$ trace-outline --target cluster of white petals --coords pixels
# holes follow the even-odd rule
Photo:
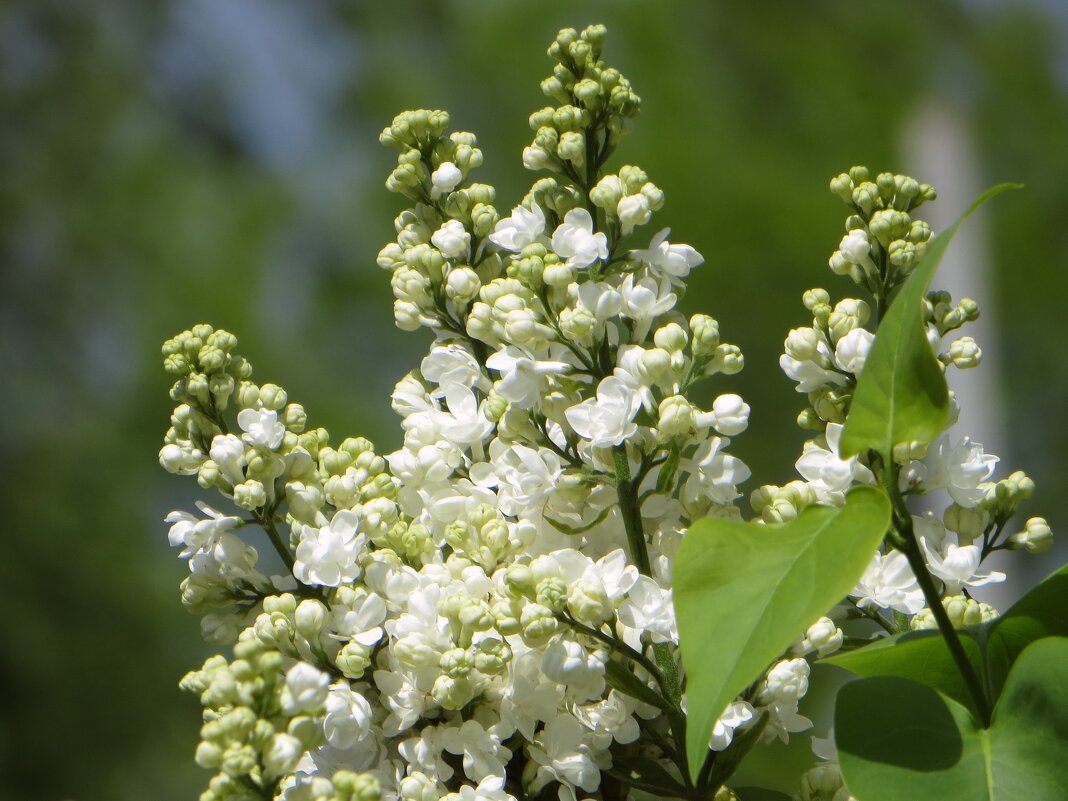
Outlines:
[[[692,246],[667,242],[668,230],[630,240],[664,203],[663,193],[634,165],[600,177],[603,158],[587,172],[585,158],[606,157],[638,106],[626,80],[597,59],[604,30],[594,26],[580,34],[564,30],[555,46],[582,60],[589,75],[568,89],[604,106],[595,125],[587,107],[547,108],[531,116],[536,138],[523,154],[527,167],[551,170],[504,219],[494,209],[495,190],[469,177],[483,159],[473,134],[447,131],[448,114],[426,110],[401,114],[381,137],[402,152],[386,185],[412,202],[395,220],[396,238],[380,251],[377,264],[390,273],[397,326],[434,334],[425,358],[396,384],[391,400],[404,436],[399,449],[381,455],[362,437],[335,442],[274,384],[256,384],[230,333],[199,324],[163,346],[176,406],[158,459],[172,473],[191,475],[241,510],[232,516],[200,504],[201,515],[171,513],[169,540],[190,563],[181,598],[213,643],[234,645],[235,661],[214,657],[185,680],[207,707],[197,762],[219,771],[204,799],[222,801],[254,788],[282,801],[514,801],[548,791],[564,801],[593,798],[618,760],[637,754],[666,776],[678,768],[685,735],[685,696],[671,581],[673,557],[691,524],[705,516],[741,518],[737,501],[751,471],[729,448],[749,424],[750,407],[737,393],[719,392],[706,409],[692,399],[695,383],[742,369],[742,353],[722,340],[715,318],[678,312],[688,274],[704,261]],[[804,297],[813,325],[789,331],[780,365],[809,403],[798,421],[812,435],[796,464],[800,480],[754,490],[750,502],[763,524],[790,521],[812,504],[841,505],[852,487],[893,479],[905,493],[949,500],[941,519],[917,514],[911,521],[930,573],[972,618],[966,593],[1005,578],[982,568],[1016,502],[1032,490],[1022,472],[992,483],[996,459],[970,438],[945,434],[933,444],[905,443],[886,466],[869,454],[842,455],[842,431],[855,388],[873,347],[868,303],[811,289]],[[890,631],[894,612],[924,623],[925,595],[904,554],[883,545],[843,606],[814,622],[715,720],[707,759],[742,742],[784,740],[813,726],[800,707],[809,688],[810,662],[844,647],[843,618],[864,617]],[[937,295],[928,301],[932,344],[943,365],[972,366],[979,350],[959,340],[940,354],[941,338],[975,311]],[[832,260],[834,270],[868,285],[885,243],[855,221]],[[260,529],[280,559],[279,576],[261,573],[258,552],[238,534],[245,525]],[[1009,541],[1035,552],[1049,546],[1049,526],[1037,517]],[[930,233],[923,224],[893,252],[902,277]]]

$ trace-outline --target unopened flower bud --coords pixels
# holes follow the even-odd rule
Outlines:
[[[692,434],[696,427],[696,411],[690,401],[679,395],[674,395],[666,398],[659,404],[659,416],[657,426],[658,434],[661,440],[668,440],[674,437]]]
[[[669,352],[677,352],[682,350],[686,347],[688,340],[686,333],[680,325],[672,322],[656,330],[654,334],[654,343],[659,347]]]
[[[1032,517],[1026,521],[1024,530],[1012,535],[1009,539],[1010,547],[1027,551],[1032,554],[1040,554],[1049,550],[1053,542],[1051,529],[1046,520],[1040,517]]]
[[[481,283],[476,272],[469,267],[457,267],[449,272],[446,282],[445,290],[448,297],[454,301],[463,304],[471,301],[477,296],[481,287]]]
[[[325,623],[327,615],[327,608],[321,601],[313,599],[304,599],[296,608],[294,618],[297,631],[308,640],[315,640],[319,635]]]

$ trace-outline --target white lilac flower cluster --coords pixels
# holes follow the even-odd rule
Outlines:
[[[526,167],[548,171],[506,218],[494,210],[494,189],[469,179],[482,160],[474,135],[447,131],[448,114],[422,110],[399,115],[380,138],[402,152],[386,186],[412,200],[377,262],[391,273],[398,327],[431,329],[435,339],[418,370],[401,379],[392,397],[404,431],[404,447],[383,459],[365,439],[347,439],[332,448],[327,431],[308,428],[304,411],[274,384],[256,385],[230,334],[201,324],[165,344],[166,368],[179,378],[171,394],[178,404],[159,459],[165,468],[218,490],[241,510],[230,516],[201,504],[201,514],[172,513],[170,539],[190,562],[182,596],[210,641],[270,653],[278,687],[305,680],[307,703],[278,703],[268,739],[204,737],[202,765],[221,771],[203,798],[326,798],[337,791],[337,771],[352,771],[388,799],[507,799],[549,792],[565,800],[594,795],[615,761],[640,753],[668,763],[684,736],[676,630],[670,588],[672,554],[690,522],[708,514],[739,516],[734,503],[750,471],[727,448],[747,426],[749,408],[737,394],[721,394],[704,410],[686,396],[697,380],[742,369],[739,348],[722,342],[714,318],[676,312],[689,272],[703,261],[691,246],[669,242],[667,229],[631,248],[622,244],[663,205],[663,194],[637,166],[601,171],[640,104],[625,78],[599,60],[604,29],[563,30],[550,51],[558,65],[542,89],[559,103],[533,114],[534,142],[523,154]],[[792,656],[773,667],[764,683],[726,709],[710,746],[725,750],[736,730],[760,719],[769,738],[806,727],[796,705],[807,686],[807,662]],[[280,577],[258,571],[256,551],[236,533],[246,525],[262,528],[290,570]],[[248,673],[244,657],[229,665],[215,657],[188,687]],[[263,709],[242,696],[225,708],[206,696],[206,720]],[[835,633],[809,631],[803,653],[825,650]]]
[[[638,753],[669,763],[681,749],[684,704],[670,586],[672,554],[690,522],[708,514],[732,516],[748,468],[728,451],[730,439],[747,428],[749,408],[737,394],[721,394],[704,410],[686,396],[697,380],[742,369],[739,348],[722,342],[714,318],[676,312],[688,275],[703,259],[691,246],[669,242],[667,229],[633,249],[622,244],[663,205],[663,194],[637,166],[600,172],[639,107],[627,80],[600,60],[604,29],[563,30],[550,51],[558,65],[542,87],[559,104],[533,114],[534,142],[524,153],[525,166],[548,171],[506,218],[494,210],[494,189],[468,177],[483,160],[473,134],[448,132],[445,112],[417,111],[399,115],[381,138],[402,152],[386,186],[414,201],[396,220],[397,239],[379,253],[379,265],[391,272],[398,327],[431,329],[435,340],[418,369],[400,381],[392,397],[404,431],[404,447],[383,459],[365,439],[348,439],[333,448],[324,429],[308,429],[304,412],[275,385],[256,386],[231,334],[200,325],[168,342],[164,349],[179,404],[159,460],[171,473],[196,474],[201,487],[217,489],[243,512],[172,513],[170,538],[191,565],[182,596],[212,642],[270,649],[284,671],[314,670],[322,711],[317,738],[285,739],[286,759],[259,751],[255,771],[244,741],[202,747],[220,773],[204,799],[245,797],[328,797],[320,781],[345,769],[370,778],[385,799],[505,799],[551,792],[566,800],[595,794],[616,761]],[[710,747],[727,749],[736,730],[760,721],[767,739],[809,726],[796,707],[807,687],[808,663],[788,654],[749,695],[730,704],[717,725]],[[235,533],[246,524],[263,528],[290,572],[268,577],[257,570],[257,552]],[[841,636],[823,620],[805,634],[796,654],[827,653]],[[303,733],[308,715],[282,704],[278,711]],[[231,433],[225,414],[236,409],[237,430]]]
[[[797,419],[801,428],[813,432],[795,466],[802,479],[783,486],[762,486],[752,493],[751,506],[767,522],[790,520],[811,503],[840,505],[850,487],[882,481],[874,454],[841,458],[839,442],[857,380],[874,339],[874,332],[891,297],[923,256],[932,231],[924,221],[912,218],[916,207],[935,198],[934,188],[906,176],[882,172],[872,180],[866,167],[855,167],[831,180],[831,190],[850,207],[845,236],[829,260],[832,272],[849,277],[872,296],[876,309],[861,299],[846,298],[833,303],[823,288],[804,292],[803,303],[814,317],[811,326],[790,330],[779,365],[809,402]],[[912,515],[912,523],[930,574],[941,582],[942,604],[954,626],[974,625],[996,617],[995,609],[971,597],[972,589],[1006,580],[1003,572],[983,570],[982,563],[991,553],[1008,548],[1040,553],[1051,545],[1051,532],[1044,518],[1029,518],[1023,531],[1005,537],[1006,529],[1020,502],[1032,495],[1035,485],[1022,471],[993,481],[998,458],[984,451],[983,445],[953,430],[960,410],[953,394],[950,428],[928,446],[910,442],[896,448],[893,470],[900,491],[907,496],[924,496],[924,506],[943,511]],[[864,617],[890,632],[938,627],[904,553],[886,546],[873,555],[869,568],[847,600],[826,623],[828,629],[851,618]],[[979,309],[970,298],[954,303],[947,292],[933,291],[926,296],[925,317],[928,341],[943,366],[964,369],[978,366],[982,353],[973,338],[953,333],[978,317]],[[833,762],[823,762],[805,779],[800,801],[843,801],[849,797]]]
[[[493,187],[470,180],[483,158],[473,134],[449,131],[445,111],[411,111],[398,116],[380,138],[400,153],[386,186],[409,200],[377,262],[391,274],[396,323],[403,330],[429,329],[434,340],[418,368],[400,380],[391,398],[404,433],[401,449],[382,456],[362,437],[333,442],[278,385],[255,384],[231,334],[199,324],[163,346],[176,408],[159,457],[162,466],[217,491],[235,511],[172,512],[169,539],[191,566],[181,594],[209,642],[234,645],[235,661],[214,657],[183,682],[206,706],[198,763],[217,772],[201,800],[372,801],[506,801],[547,796],[567,800],[614,797],[636,760],[665,776],[685,776],[685,694],[671,590],[672,558],[690,523],[706,515],[740,517],[736,502],[750,471],[728,448],[748,424],[749,406],[736,394],[722,393],[703,409],[688,397],[695,382],[743,368],[739,348],[723,342],[715,318],[677,312],[689,274],[703,259],[692,247],[641,231],[664,202],[663,193],[636,166],[603,169],[640,108],[626,78],[601,61],[604,27],[562,31],[550,49],[556,67],[541,88],[556,103],[530,116],[535,140],[523,153],[525,167],[546,172],[506,218],[497,213]],[[849,401],[883,308],[813,290],[804,296],[814,324],[790,333],[781,365],[810,401],[799,422],[816,433],[796,465],[804,481],[754,491],[751,504],[765,522],[789,521],[810,503],[840,504],[851,485],[878,480],[867,457],[840,459],[838,445]],[[1017,503],[1033,490],[1023,473],[991,483],[995,460],[967,438],[943,439],[926,449],[907,447],[900,453],[900,481],[912,495],[946,489],[952,501],[942,517],[916,517],[931,571],[944,582],[947,612],[962,623],[990,618],[994,611],[970,598],[969,589],[1003,578],[979,567],[987,553],[1009,546],[1037,551],[1049,544],[1049,529],[1039,517],[1006,540],[1001,535]],[[809,663],[842,647],[844,618],[861,614],[891,629],[929,626],[921,591],[899,553],[877,553],[848,606],[814,622],[759,680],[723,710],[711,734],[710,755],[809,729],[798,705],[809,688]],[[908,213],[933,191],[901,176],[868,177],[859,167],[833,183],[854,209],[832,267],[884,298],[920,258],[931,231]],[[943,347],[941,338],[978,314],[973,303],[931,294],[928,329],[945,365],[973,366],[980,352],[966,337]],[[277,576],[261,571],[257,551],[241,535],[246,528],[260,528],[286,568]],[[831,787],[833,764],[808,782],[806,788]]]

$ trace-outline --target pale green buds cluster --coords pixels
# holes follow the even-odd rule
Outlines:
[[[958,534],[960,542],[970,542],[983,535],[989,525],[990,515],[982,506],[966,507],[953,503],[943,512],[943,521],[946,528]]]
[[[954,628],[959,628],[978,625],[996,618],[999,614],[994,608],[987,604],[961,594],[942,597],[942,604]],[[938,625],[933,614],[929,608],[925,608],[915,615],[910,622],[912,630],[937,629]]]
[[[838,764],[831,762],[818,764],[803,775],[801,779],[800,792],[794,797],[799,801],[855,801],[846,788]]]
[[[684,393],[691,384],[700,378],[717,374],[732,375],[744,368],[744,357],[736,345],[721,342],[718,321],[706,315],[696,314],[688,322],[680,317],[664,324],[653,332],[653,347],[643,349],[637,369],[639,375],[668,392],[678,395]],[[688,413],[680,402],[667,397],[660,407],[668,417],[664,420],[668,432],[681,426],[680,431],[688,427]],[[661,427],[661,436],[671,438],[669,434]]]
[[[379,780],[372,774],[338,770],[329,778],[318,774],[309,781],[306,780],[295,786],[286,787],[285,792],[286,801],[380,801],[382,792]]]
[[[170,398],[178,403],[171,419],[171,428],[167,431],[159,457],[161,465],[171,473],[194,474],[203,462],[213,437],[220,431],[221,413],[226,410],[240,383],[251,377],[252,367],[244,358],[236,354],[237,338],[225,330],[215,330],[211,325],[199,324],[166,341],[162,348],[165,371],[178,377],[170,391]]]
[[[523,151],[523,162],[528,169],[553,171],[567,176],[588,189],[587,176],[594,174],[615,148],[622,134],[629,129],[640,108],[640,99],[633,91],[628,80],[617,70],[606,65],[600,58],[607,32],[603,25],[592,25],[580,32],[570,28],[560,31],[547,53],[557,62],[551,76],[542,81],[541,88],[544,94],[560,105],[547,107],[531,115],[530,124],[535,133],[532,143]]]
[[[385,145],[395,147],[401,151],[397,166],[387,179],[386,186],[391,191],[400,193],[412,199],[430,203],[452,192],[467,176],[471,170],[482,165],[483,157],[475,136],[466,132],[454,132],[446,137],[450,120],[447,111],[422,109],[400,113],[381,134],[380,142]]]
[[[230,663],[220,655],[210,657],[201,669],[187,674],[181,682],[182,688],[198,694],[205,708],[201,739],[196,751],[196,762],[203,768],[218,771],[200,801],[219,801],[246,797],[250,787],[259,788],[264,793],[271,794],[281,778],[293,771],[304,753],[319,746],[322,741],[321,716],[325,699],[325,676],[317,680],[316,690],[309,693],[299,681],[290,681],[283,671],[284,657],[280,652],[266,647],[256,637],[245,637],[234,647],[235,659]],[[306,695],[298,705],[290,701],[294,687]],[[319,674],[313,667],[302,665],[311,674]]]
[[[954,304],[949,293],[945,291],[934,291],[927,294],[925,301],[925,318],[927,322],[934,324],[941,336],[979,318],[980,312],[978,305],[973,299],[965,298]]]
[[[935,199],[936,193],[932,187],[907,176],[881,173],[872,181],[866,167],[856,166],[830,180],[830,189],[852,209],[845,226],[847,234],[830,259],[830,267],[836,274],[849,276],[858,284],[874,292],[890,290],[905,280],[922,257],[931,234],[930,227],[923,220],[914,220],[909,213],[923,203]]]
[[[620,168],[618,174],[604,176],[590,191],[590,200],[598,207],[604,210],[609,224],[618,225],[621,235],[629,235],[637,226],[646,224],[651,218],[653,212],[660,209],[664,202],[664,193],[648,180],[647,173],[635,166],[627,165]]]
[[[751,493],[750,502],[754,512],[760,514],[762,520],[767,523],[779,523],[791,521],[806,507],[816,502],[817,496],[809,484],[794,480],[783,486],[765,485],[758,488]]]
[[[395,321],[402,330],[412,331],[422,327],[458,329],[483,286],[501,274],[500,258],[485,249],[485,242],[501,218],[494,206],[495,190],[491,185],[465,182],[471,170],[483,163],[474,134],[463,132],[446,133],[449,120],[447,112],[420,110],[399,114],[379,138],[385,144],[401,149],[398,164],[387,180],[387,187],[408,197],[416,205],[400,214],[394,222],[398,238],[381,249],[377,261],[380,267],[392,271]]]
[[[1025,551],[1032,554],[1040,554],[1049,550],[1053,542],[1051,529],[1046,520],[1040,516],[1027,519],[1024,530],[1011,535],[1008,541],[1010,548]]]
[[[1019,504],[1028,499],[1033,495],[1035,487],[1033,480],[1022,471],[1015,471],[1006,478],[994,483],[987,485],[987,493],[980,503],[983,509],[990,513],[992,519],[997,522],[1006,521],[1013,516]]]

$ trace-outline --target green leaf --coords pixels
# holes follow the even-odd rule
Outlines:
[[[980,729],[967,709],[926,686],[898,677],[867,678],[848,684],[839,692],[835,722],[840,764],[851,793],[861,801],[943,801],[950,798],[972,801],[1063,801],[1068,783],[1068,762],[1064,751],[1068,728],[1068,684],[1059,677],[1068,659],[1068,638],[1045,638],[1030,645],[1020,656],[1010,674],[989,730]]]
[[[658,763],[651,759],[640,755],[628,754],[625,759],[620,760],[611,767],[601,768],[603,772],[633,788],[627,795],[634,796],[636,792],[642,796],[652,793],[658,798],[669,797],[686,799],[687,791],[683,784]]]
[[[1028,644],[1039,639],[1054,636],[1068,636],[1068,564],[1039,584],[1000,617],[981,625],[958,630],[965,650],[977,672],[986,681],[992,700],[996,699],[1015,660]],[[927,685],[974,710],[972,699],[944,640],[936,629],[901,634],[879,640],[860,649],[836,654],[821,661],[846,669],[861,676],[894,676],[910,679]]]
[[[1068,565],[1065,565],[1045,579],[1015,604],[1002,616],[986,624],[989,630],[984,639],[986,663],[990,684],[996,698],[1020,654],[1034,641],[1050,637],[1068,637]]]
[[[948,390],[943,370],[927,341],[923,318],[923,301],[931,281],[948,246],[960,225],[983,203],[1008,189],[1019,188],[1014,184],[1002,184],[985,191],[952,226],[929,243],[925,254],[895,298],[880,324],[857,385],[840,443],[841,455],[845,458],[869,449],[889,457],[895,444],[910,441],[931,442],[945,429],[949,415]]]
[[[919,682],[937,690],[975,711],[970,693],[956,666],[951,654],[939,630],[924,630],[905,633],[883,638],[856,650],[835,654],[820,661],[843,668],[861,676],[893,676]],[[977,672],[981,675],[982,656],[981,647],[972,630],[960,629],[959,634],[964,648]]]
[[[669,712],[673,708],[659,694],[649,687],[636,676],[623,664],[614,660],[609,660],[606,664],[605,676],[606,682],[612,688],[633,698]]]
[[[879,489],[862,486],[848,493],[844,507],[811,506],[790,523],[763,526],[718,518],[707,518],[692,524],[680,547],[674,563],[674,600],[686,676],[688,709],[687,746],[691,778],[695,778],[706,756],[712,727],[727,705],[762,673],[812,622],[825,613],[855,586],[887,530],[890,514],[889,500]]]

